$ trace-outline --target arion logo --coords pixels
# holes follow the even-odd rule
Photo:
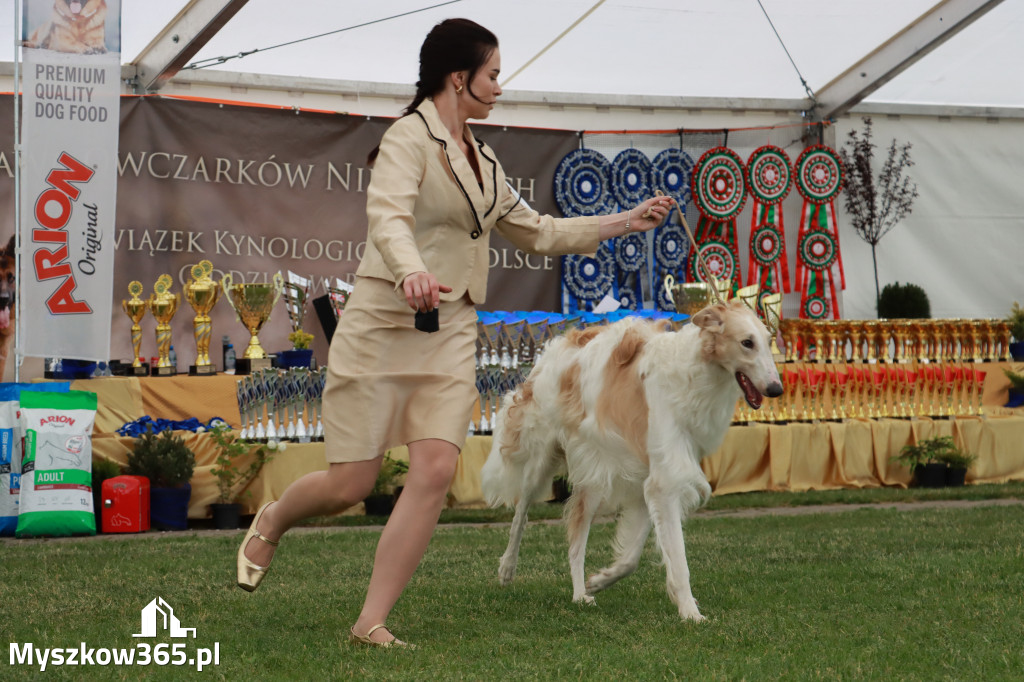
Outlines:
[[[161,597],[157,597],[141,610],[141,633],[132,635],[135,637],[156,637],[159,631],[165,631],[173,638],[187,638],[190,632],[192,638],[196,638],[196,628],[182,628],[179,619],[174,615],[172,607]]]

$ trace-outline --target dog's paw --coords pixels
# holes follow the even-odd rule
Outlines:
[[[580,603],[588,605],[596,605],[596,600],[592,595],[588,594],[584,594],[580,595],[574,595],[573,600],[574,603]]]
[[[614,581],[608,571],[604,570],[592,575],[585,583],[587,593],[592,594],[601,591],[614,582]]]
[[[511,584],[514,578],[516,570],[516,562],[507,560],[503,558],[500,563],[498,572],[500,584],[504,586]]]
[[[679,612],[680,616],[683,620],[687,620],[695,622],[704,622],[706,619],[699,611],[695,600],[691,598],[687,602],[685,601],[679,604]]]

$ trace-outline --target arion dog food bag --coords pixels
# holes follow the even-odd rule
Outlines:
[[[20,422],[24,431],[24,452],[21,482],[21,497],[16,533],[16,537],[95,534],[96,528],[91,490],[91,469],[92,457],[91,436],[97,408],[97,395],[90,392],[70,391],[66,393],[21,392],[21,413]]]
[[[70,383],[65,382],[33,383],[0,383],[0,536],[13,536],[16,530],[20,493],[20,480],[22,468],[22,433],[19,421],[19,391],[39,391],[68,392]]]

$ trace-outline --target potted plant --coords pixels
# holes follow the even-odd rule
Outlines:
[[[173,430],[166,430],[157,435],[151,428],[136,441],[127,458],[127,474],[144,476],[150,480],[150,508],[151,524],[154,528],[166,530],[185,530],[188,524],[188,506],[191,494],[190,482],[195,464],[195,455],[186,445],[183,438],[174,434]]]
[[[888,284],[882,289],[879,300],[877,314],[880,319],[927,319],[931,317],[929,299],[924,289],[917,285],[909,283],[901,284],[897,282],[893,284]]]
[[[964,485],[967,471],[973,462],[977,460],[977,456],[966,452],[955,446],[945,450],[938,455],[939,459],[947,465],[945,485],[952,487],[959,487]]]
[[[1018,302],[1014,302],[1011,311],[1006,320],[1010,325],[1010,331],[1012,336],[1015,340],[1009,347],[1010,353],[1014,360],[1024,360],[1024,310]]]
[[[297,329],[289,334],[288,339],[293,343],[293,349],[278,352],[278,364],[282,367],[310,367],[313,353],[309,346],[315,337],[301,329]]]
[[[385,454],[374,487],[369,495],[364,501],[366,515],[386,516],[391,513],[398,495],[398,482],[408,471],[408,462],[391,458],[390,454]]]
[[[1008,389],[1008,401],[1005,405],[1005,407],[1015,408],[1024,405],[1024,375],[1004,368],[1004,373],[1010,381],[1010,385]]]
[[[946,476],[948,465],[942,458],[948,453],[957,449],[951,437],[947,436],[922,440],[917,443],[905,445],[897,456],[891,458],[908,466],[912,471],[915,483],[918,487],[939,488],[945,486]]]
[[[235,529],[239,527],[241,504],[236,501],[239,492],[254,479],[264,465],[272,459],[276,453],[284,450],[285,444],[273,440],[252,450],[253,444],[240,438],[238,433],[225,422],[218,420],[213,422],[207,434],[217,447],[217,456],[211,474],[217,479],[218,493],[217,501],[211,505],[211,513],[216,529]]]

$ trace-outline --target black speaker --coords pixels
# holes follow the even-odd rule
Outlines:
[[[333,337],[337,324],[337,322],[328,293],[312,300],[313,306],[316,312],[329,345]]]

